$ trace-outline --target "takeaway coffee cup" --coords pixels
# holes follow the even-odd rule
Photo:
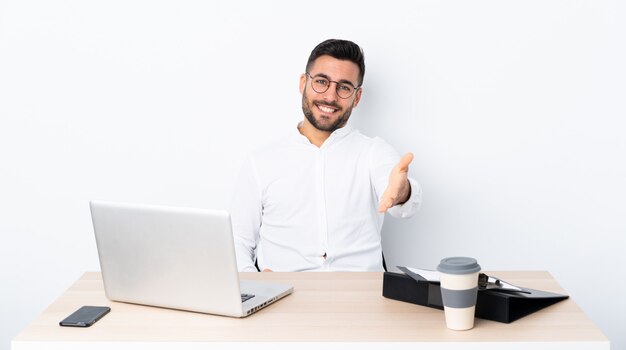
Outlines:
[[[440,279],[442,298],[447,328],[455,330],[468,330],[474,327],[474,318],[478,287],[478,276],[481,268],[475,259],[467,257],[449,257],[441,260],[437,268],[440,273]]]

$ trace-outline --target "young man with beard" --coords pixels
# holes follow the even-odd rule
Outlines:
[[[245,164],[237,183],[231,211],[238,267],[242,271],[272,271],[379,271],[383,269],[381,231],[385,212],[403,218],[411,216],[416,212],[421,200],[421,188],[417,182],[407,177],[408,167],[414,156],[409,152],[400,159],[393,148],[380,138],[369,138],[347,125],[352,111],[360,102],[365,69],[363,53],[359,46],[350,41],[330,39],[320,43],[310,54],[305,73],[300,76],[300,88],[304,118],[288,138],[254,152]]]

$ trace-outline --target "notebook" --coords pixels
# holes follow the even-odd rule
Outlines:
[[[237,269],[230,215],[225,211],[96,201],[91,201],[90,206],[104,286],[107,298],[116,301],[235,317],[245,317],[293,292],[293,287],[289,285],[240,280]]]

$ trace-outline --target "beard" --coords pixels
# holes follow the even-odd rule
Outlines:
[[[302,95],[302,106],[303,112],[307,120],[317,129],[321,131],[330,132],[331,133],[345,125],[349,119],[352,109],[351,105],[346,111],[339,115],[337,119],[333,123],[329,120],[322,118],[316,119],[312,111],[312,106],[316,104],[317,101],[309,101],[307,97],[306,91],[304,91]],[[337,108],[338,112],[342,110],[340,106],[335,103],[325,103],[319,102],[332,107]]]

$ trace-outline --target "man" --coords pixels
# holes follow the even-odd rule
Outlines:
[[[288,138],[258,150],[245,163],[236,187],[231,211],[238,267],[240,271],[257,271],[255,261],[261,271],[382,271],[381,232],[385,211],[396,217],[409,217],[416,212],[421,200],[421,188],[417,182],[407,177],[408,167],[414,156],[409,153],[400,159],[394,149],[380,138],[368,138],[347,125],[353,108],[357,106],[361,98],[365,68],[362,50],[354,42],[332,39],[320,43],[310,54],[305,73],[300,76],[300,88],[304,118]]]

